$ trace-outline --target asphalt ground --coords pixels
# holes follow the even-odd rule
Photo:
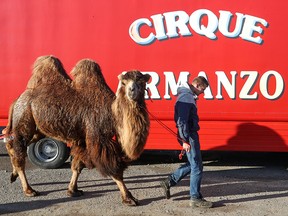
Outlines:
[[[288,215],[288,158],[286,153],[277,154],[273,153],[203,152],[204,166],[204,172],[202,184],[202,192],[207,200],[213,201],[215,207],[211,209],[194,209],[189,206],[189,176],[185,178],[176,186],[171,189],[172,198],[168,200],[164,199],[159,183],[164,178],[183,163],[185,159],[181,161],[177,158],[177,153],[165,152],[144,152],[140,159],[133,163],[124,173],[124,180],[131,193],[140,201],[140,205],[136,207],[127,207],[122,204],[119,191],[115,183],[109,178],[102,177],[96,170],[84,169],[80,176],[78,185],[84,192],[83,196],[76,198],[67,197],[66,192],[71,176],[69,160],[61,168],[52,170],[43,170],[27,161],[27,177],[32,187],[41,193],[38,197],[27,197],[23,195],[19,178],[13,184],[9,182],[11,167],[9,158],[1,143],[0,154],[0,215],[95,215],[114,215],[118,216],[131,215],[141,216],[156,215],[160,216],[169,215],[230,215],[234,216],[245,215],[279,215],[283,216]]]

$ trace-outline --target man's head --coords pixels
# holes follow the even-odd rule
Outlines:
[[[203,93],[205,89],[209,86],[209,84],[205,77],[201,76],[197,76],[199,77],[194,78],[192,82],[193,89],[192,87],[193,92],[197,95],[197,96]]]

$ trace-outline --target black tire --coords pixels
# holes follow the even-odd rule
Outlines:
[[[50,138],[44,138],[35,143],[31,143],[28,147],[27,153],[28,155],[28,159],[34,164],[44,169],[55,169],[61,167],[66,161],[69,157],[70,152],[70,148],[64,143]]]

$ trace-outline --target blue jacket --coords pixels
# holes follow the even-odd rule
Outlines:
[[[185,83],[178,87],[177,92],[178,95],[176,103],[174,109],[174,120],[176,124],[176,126],[178,130],[178,135],[181,139],[187,141],[185,142],[189,143],[189,135],[196,132],[200,129],[199,124],[199,119],[197,111],[196,101],[197,97],[192,91],[187,83]],[[179,142],[182,144],[181,140]]]

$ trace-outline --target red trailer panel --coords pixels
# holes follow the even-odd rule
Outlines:
[[[286,54],[288,46],[286,37],[288,30],[285,26],[285,16],[288,2],[284,0],[276,1],[233,1],[229,0],[215,1],[204,0],[186,1],[174,1],[160,0],[149,2],[143,0],[99,1],[61,0],[57,1],[43,0],[1,0],[0,5],[0,59],[1,77],[0,94],[1,98],[0,109],[0,126],[6,126],[9,106],[24,90],[31,73],[31,66],[38,56],[51,54],[61,59],[68,73],[80,59],[89,58],[96,60],[101,66],[106,80],[115,92],[118,84],[117,75],[131,69],[138,69],[153,76],[147,87],[153,102],[147,99],[149,111],[176,132],[173,120],[173,111],[177,86],[182,82],[190,81],[199,74],[205,76],[210,83],[210,87],[206,89],[204,97],[199,100],[200,131],[202,150],[271,151],[288,152],[288,120],[287,101],[288,97],[285,87],[288,79]],[[166,130],[151,117],[151,129],[146,149],[180,149],[175,137]]]

